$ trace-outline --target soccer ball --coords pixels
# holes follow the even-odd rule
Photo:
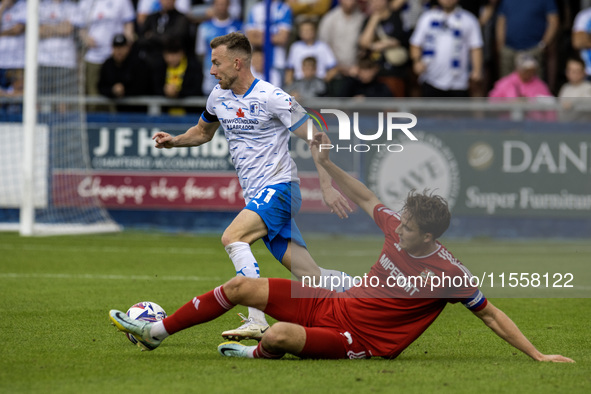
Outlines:
[[[153,302],[146,301],[138,303],[130,307],[127,312],[127,316],[135,320],[139,320],[149,322],[154,322],[162,320],[167,317],[167,315],[163,308],[157,304]],[[127,338],[134,344],[137,344],[137,340],[130,333],[126,333]]]

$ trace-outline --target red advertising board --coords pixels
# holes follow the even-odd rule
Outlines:
[[[65,206],[75,203],[79,206],[84,200],[99,199],[107,209],[169,209],[210,211],[211,210],[241,210],[244,206],[241,188],[234,172],[209,173],[196,175],[180,173],[104,172],[93,172],[87,175],[73,170],[53,173],[52,184],[54,203],[59,206]],[[313,173],[304,173],[300,175],[301,182],[300,186],[303,202],[301,212],[328,212],[323,202],[317,174]]]

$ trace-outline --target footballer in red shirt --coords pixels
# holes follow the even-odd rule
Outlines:
[[[367,274],[348,291],[340,293],[285,279],[249,278],[238,276],[209,292],[194,298],[164,320],[155,323],[132,320],[123,312],[112,309],[109,314],[110,320],[118,329],[132,334],[144,349],[153,350],[167,337],[179,331],[216,318],[237,304],[256,308],[279,320],[265,331],[258,345],[246,346],[238,342],[224,342],[217,347],[222,356],[254,358],[279,358],[288,353],[307,358],[365,358],[375,356],[394,358],[423,333],[441,312],[447,303],[461,302],[504,340],[537,361],[575,362],[565,356],[543,354],[525,337],[510,318],[486,299],[479,289],[472,284],[470,272],[437,240],[448,228],[451,216],[446,201],[441,197],[426,193],[410,193],[400,215],[384,206],[368,188],[330,161],[327,151],[320,150],[321,144],[330,144],[328,137],[320,132],[311,143],[312,152],[346,196],[372,217],[385,235],[384,245],[378,260]]]

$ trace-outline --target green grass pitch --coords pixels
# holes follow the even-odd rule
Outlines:
[[[572,298],[519,297],[515,298],[489,297],[493,303],[505,311],[542,352],[563,354],[576,360],[576,364],[536,363],[504,342],[461,305],[449,305],[431,327],[395,360],[301,360],[290,355],[281,360],[225,359],[218,355],[216,348],[222,340],[220,333],[240,323],[235,313],[247,310],[240,306],[215,321],[178,333],[153,352],[141,352],[109,323],[107,313],[112,308],[125,310],[138,301],[155,301],[171,313],[193,297],[210,290],[233,276],[233,268],[217,236],[177,235],[142,232],[124,232],[108,235],[23,238],[13,233],[0,233],[0,393],[142,393],[151,392],[174,393],[359,393],[430,393],[434,392],[453,393],[591,393],[591,362],[589,278],[591,247],[588,242],[534,241],[450,241],[445,244],[475,274],[526,265],[532,273],[567,268],[576,271]],[[324,266],[342,267],[354,274],[362,272],[376,261],[381,245],[379,238],[338,238],[308,236],[307,240],[312,254]],[[264,276],[289,277],[288,272],[275,261],[258,241],[253,248]],[[564,294],[547,293],[554,297]]]

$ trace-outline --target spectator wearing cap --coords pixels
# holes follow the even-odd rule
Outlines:
[[[535,57],[527,53],[521,53],[516,57],[515,68],[514,72],[498,80],[489,94],[489,97],[497,99],[534,98],[542,98],[553,97],[547,84],[538,77],[538,73],[539,63]],[[536,120],[556,120],[556,113],[549,111],[537,111],[528,113],[528,118]]]
[[[90,96],[99,95],[98,84],[101,66],[111,55],[113,37],[117,34],[124,34],[128,40],[132,40],[134,35],[134,28],[135,12],[131,0],[120,0],[116,1],[106,0],[81,0],[78,4],[78,17],[77,24],[81,28],[80,35],[86,51],[84,56],[85,66],[85,71],[86,94]],[[90,110],[98,109],[91,105]]]
[[[491,91],[488,97],[508,98],[531,97],[553,97],[546,83],[538,77],[538,72],[539,64],[535,57],[526,53],[516,56],[515,68],[514,72],[498,80]]]
[[[100,75],[98,87],[101,95],[113,99],[152,94],[152,89],[151,73],[148,64],[138,56],[137,51],[132,48],[132,45],[124,34],[118,34],[114,36],[112,43],[112,54],[103,64],[100,70]],[[110,108],[121,112],[125,111],[138,112],[145,111],[145,107],[125,106],[119,106]]]

